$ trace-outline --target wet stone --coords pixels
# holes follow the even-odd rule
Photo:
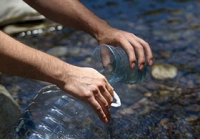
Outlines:
[[[68,48],[65,46],[56,46],[58,47],[54,47],[46,51],[48,54],[58,57],[61,57],[67,55],[68,51]]]
[[[171,53],[171,51],[162,51],[161,50],[160,55],[162,58],[166,58],[170,57]]]
[[[198,98],[200,98],[200,91],[198,94]]]
[[[152,93],[148,92],[147,92],[143,95],[146,97],[151,97],[152,95]]]
[[[186,121],[191,122],[196,122],[194,121],[198,120],[198,116],[192,115],[190,116],[185,118]]]
[[[12,85],[14,86],[10,86],[12,87],[8,89],[8,92],[12,95],[18,93],[20,90],[20,86],[16,85]]]
[[[200,105],[196,104],[192,105],[191,105],[187,107],[186,106],[186,110],[190,111],[199,112],[200,110]]]
[[[80,52],[81,52],[81,48],[80,47],[76,47],[72,46],[69,48],[69,55],[74,57],[75,56],[76,57],[77,55],[77,57],[81,55]]]
[[[8,133],[8,131],[15,122],[17,121],[21,114],[18,104],[17,104],[9,93],[5,88],[4,86],[0,85],[0,105],[1,103],[0,108],[0,138],[2,138],[7,131]]]
[[[163,96],[164,95],[168,95],[170,92],[167,90],[161,90],[157,93],[159,93],[159,95]]]
[[[152,68],[152,73],[151,71],[152,76],[156,79],[164,80],[165,79],[172,79],[176,77],[177,73],[177,68],[175,66],[168,64],[155,64]]]
[[[169,121],[169,119],[167,118],[165,118],[160,121],[160,125],[164,127],[164,128],[168,128],[166,126]]]
[[[136,88],[137,85],[135,84],[128,84],[127,87],[131,89]]]

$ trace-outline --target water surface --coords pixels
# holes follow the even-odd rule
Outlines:
[[[147,41],[151,46],[154,56],[154,64],[169,64],[174,65],[178,70],[178,74],[174,79],[158,80],[152,77],[150,73],[146,80],[140,84],[134,85],[127,85],[119,83],[113,85],[116,91],[122,99],[122,106],[119,108],[111,108],[113,118],[110,123],[110,132],[113,139],[198,139],[200,136],[200,51],[200,1],[198,0],[120,0],[103,0],[99,1],[87,0],[80,0],[89,8],[98,15],[106,20],[112,25],[118,28],[134,33]],[[43,33],[35,35],[27,35],[25,31],[25,36],[16,36],[17,39],[40,50],[45,51],[56,46],[66,46],[70,52],[69,54],[60,58],[70,63],[81,66],[91,66],[90,60],[92,51],[98,44],[91,36],[83,32],[67,28],[58,29],[54,27],[53,31],[44,31]],[[13,96],[19,103],[22,110],[24,109],[38,90],[47,84],[42,82],[16,77],[12,77],[4,75],[0,81],[12,92]]]

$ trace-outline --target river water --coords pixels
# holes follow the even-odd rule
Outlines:
[[[132,32],[144,39],[149,43],[152,49],[154,57],[154,64],[169,64],[175,66],[178,71],[176,77],[172,79],[159,80],[154,78],[150,73],[146,80],[139,84],[133,85],[127,85],[119,83],[113,84],[114,88],[121,98],[122,104],[121,108],[111,108],[112,116],[109,129],[113,139],[196,139],[200,138],[200,54],[200,0],[110,0],[103,0],[99,1],[87,0],[81,0],[85,5],[98,15],[106,20],[112,25],[118,28]],[[60,26],[47,29],[41,33],[36,33],[24,32],[14,37],[15,38],[42,51],[46,51],[51,48],[58,46],[64,46],[68,48],[68,53],[60,58],[70,63],[81,66],[91,66],[91,53],[98,44],[91,36],[83,32]],[[3,75],[0,82],[5,85],[19,104],[22,112],[38,90],[48,84],[43,82],[17,77]]]

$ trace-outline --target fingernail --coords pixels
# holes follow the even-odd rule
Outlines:
[[[135,67],[135,63],[132,63],[131,66],[131,68],[134,68]]]
[[[112,96],[111,98],[111,103],[112,103],[114,99],[113,98]]]
[[[104,118],[104,122],[107,123],[108,121],[108,119],[106,118]]]
[[[153,63],[153,60],[150,60],[149,63],[150,67]]]
[[[143,69],[144,65],[140,65],[139,68],[141,71]]]

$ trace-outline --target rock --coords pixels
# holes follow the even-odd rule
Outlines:
[[[185,120],[189,122],[196,122],[194,121],[198,120],[198,116],[192,115],[185,118]]]
[[[68,51],[68,48],[65,46],[56,46],[58,47],[54,47],[46,51],[48,54],[58,57],[61,57],[67,55]]]
[[[21,87],[17,85],[13,85],[13,87],[12,85],[8,91],[11,95],[15,94],[16,93],[17,94],[19,92],[20,88]]]
[[[158,91],[159,95],[161,95],[162,96],[170,94],[170,91],[166,90],[160,90]]]
[[[170,57],[170,56],[172,52],[170,51],[166,51],[168,50],[164,51],[160,51],[159,53],[162,58],[166,58]]]
[[[140,100],[129,107],[128,107],[121,109],[118,110],[117,113],[123,115],[130,115],[135,114],[140,115],[144,115],[150,112],[151,110],[152,109],[156,106],[158,105],[156,104],[152,101],[150,101],[150,100],[146,98],[144,98],[140,99]]]
[[[177,68],[175,66],[168,64],[155,64],[152,68],[152,73],[151,71],[152,76],[156,79],[164,80],[165,79],[172,79],[176,77],[177,73]]]
[[[164,118],[160,120],[160,125],[164,127],[165,128],[167,128],[167,123],[171,120],[167,118]]]
[[[5,88],[4,86],[0,85],[0,138],[3,138],[3,134],[4,136],[7,131],[8,133],[8,131],[11,127],[19,118],[21,114],[18,104],[17,104],[9,93]]]
[[[143,95],[146,97],[151,97],[152,95],[152,93],[148,92],[147,92]]]
[[[187,111],[195,112],[199,112],[200,110],[200,105],[196,104],[192,104],[194,105],[191,105],[187,107],[186,108]]]
[[[87,54],[85,52],[85,50],[83,53],[81,47],[70,46],[69,49],[69,55],[72,56],[79,56]]]

